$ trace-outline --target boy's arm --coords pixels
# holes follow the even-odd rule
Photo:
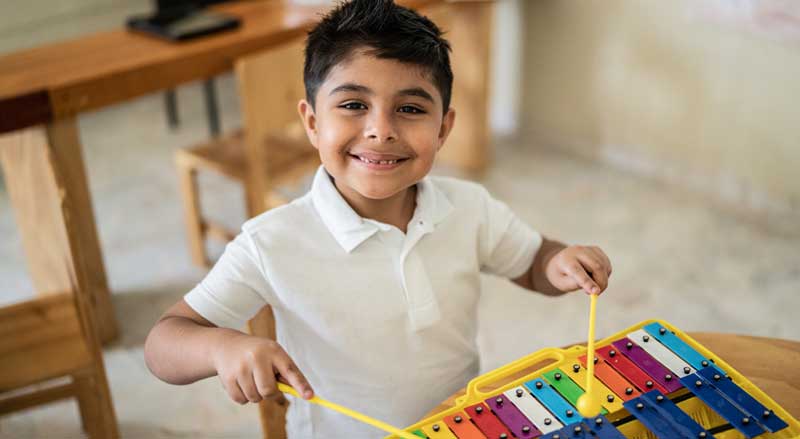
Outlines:
[[[280,395],[275,382],[277,374],[307,399],[313,396],[313,391],[305,378],[285,351],[274,341],[265,338],[253,336],[235,330],[217,327],[192,309],[185,301],[181,300],[170,308],[156,324],[147,337],[144,352],[147,366],[155,376],[171,384],[186,384],[218,374],[230,398],[240,403],[258,402],[263,398],[274,398]]]
[[[567,246],[560,242],[543,237],[541,245],[529,269],[521,276],[512,280],[517,284],[526,289],[549,295],[560,295],[580,288],[591,294],[600,294],[608,287],[608,279],[612,272],[610,260],[600,248],[593,246]]]
[[[192,309],[184,300],[181,300],[165,312],[150,332],[146,340],[144,352],[147,365],[151,372],[159,378],[171,384],[188,384],[215,375],[216,371],[211,360],[216,347],[226,338],[235,336],[236,331],[217,327]]]

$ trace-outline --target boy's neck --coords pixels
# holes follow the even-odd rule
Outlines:
[[[388,198],[379,200],[367,198],[358,193],[347,188],[343,191],[341,187],[334,181],[337,188],[340,193],[346,201],[355,211],[359,215],[364,218],[395,226],[404,233],[406,233],[407,226],[413,216],[416,206],[416,202],[417,186],[413,185]]]

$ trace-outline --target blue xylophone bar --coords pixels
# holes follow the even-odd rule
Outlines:
[[[740,387],[731,381],[722,370],[712,365],[699,371],[698,374],[721,393],[730,401],[742,411],[743,415],[749,416],[761,425],[765,429],[771,432],[775,432],[787,427],[787,423],[775,415],[773,411],[768,409]]]
[[[660,438],[709,438],[713,437],[710,432],[705,429],[677,407],[678,406],[659,391],[654,390],[634,399],[630,400],[623,404],[628,411]]]
[[[625,439],[625,437],[608,419],[603,416],[599,416],[594,418],[587,418],[582,421],[571,424],[561,429],[542,436],[540,439]]]
[[[756,423],[753,417],[741,411],[722,394],[715,389],[712,385],[701,376],[696,373],[681,379],[684,384],[690,391],[707,405],[713,409],[748,439],[763,433],[764,429]]]
[[[644,326],[644,330],[681,358],[688,363],[695,369],[701,369],[708,364],[708,359],[701,354],[681,339],[658,322],[655,322]]]
[[[524,384],[531,392],[535,398],[539,400],[549,411],[555,415],[562,424],[566,425],[580,421],[583,421],[583,417],[578,413],[576,408],[574,407],[544,380],[541,377]]]

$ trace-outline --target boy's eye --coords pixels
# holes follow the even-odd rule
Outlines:
[[[405,105],[407,106],[403,106],[399,109],[401,112],[415,114],[423,114],[426,112],[425,111],[417,107],[413,106]]]
[[[359,102],[348,102],[339,106],[342,108],[349,110],[357,110],[366,109],[365,105]]]

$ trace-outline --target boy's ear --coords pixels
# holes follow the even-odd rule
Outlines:
[[[316,117],[313,109],[309,103],[304,99],[301,99],[298,104],[298,111],[308,138],[312,145],[317,148],[318,135],[316,125]]]
[[[438,144],[437,150],[441,149],[450,133],[453,127],[455,118],[455,111],[451,106],[443,117],[438,138],[439,146]]]

